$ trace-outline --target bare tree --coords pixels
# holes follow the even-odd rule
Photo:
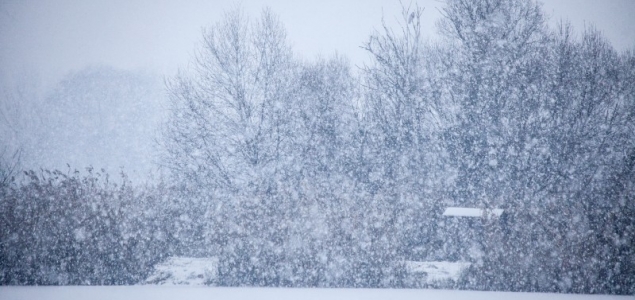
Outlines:
[[[20,171],[21,167],[21,151],[17,150],[12,153],[6,149],[0,150],[0,195],[2,195],[4,189],[8,188],[11,183],[15,182],[17,176]]]
[[[203,48],[198,52],[191,75],[182,74],[167,82],[172,105],[172,116],[166,127],[163,142],[166,153],[165,165],[175,176],[207,188],[211,191],[215,189],[235,190],[248,186],[254,171],[276,171],[267,169],[278,157],[281,144],[285,138],[282,126],[284,111],[288,106],[290,78],[295,71],[290,50],[286,43],[284,30],[275,16],[267,10],[263,11],[262,18],[252,25],[239,9],[226,14],[225,19],[204,32]]]
[[[202,233],[214,237],[214,242],[220,244],[227,260],[222,263],[221,272],[227,275],[225,284],[237,284],[233,280],[262,284],[276,278],[275,273],[277,260],[272,245],[280,247],[285,239],[284,226],[287,217],[284,199],[279,197],[280,183],[285,175],[287,160],[283,154],[292,147],[290,119],[297,68],[286,40],[285,30],[275,15],[268,10],[263,11],[259,20],[252,23],[239,9],[226,13],[224,20],[204,31],[202,47],[195,58],[191,75],[181,74],[167,83],[171,102],[171,115],[165,129],[163,143],[165,151],[164,165],[169,169],[173,179],[183,187],[199,213],[189,218],[205,218],[208,230]],[[255,268],[249,258],[253,256],[260,257],[261,263],[269,267]],[[215,211],[210,215],[205,212]]]

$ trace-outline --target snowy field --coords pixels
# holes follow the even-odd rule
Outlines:
[[[289,300],[302,299],[306,300],[317,299],[343,300],[366,299],[376,300],[387,299],[419,300],[423,299],[474,300],[508,300],[530,299],[535,300],[548,299],[552,300],[583,299],[593,300],[614,299],[634,299],[630,296],[590,295],[562,294],[531,293],[489,292],[438,290],[382,289],[298,289],[276,288],[225,288],[209,287],[159,286],[143,285],[145,286],[120,286],[110,287],[100,286],[96,287],[78,286],[48,287],[30,287],[4,286],[0,287],[0,299],[7,300],[32,300],[37,299],[58,300],[78,300],[82,299],[98,300],[102,299],[107,300],[148,299],[152,300],[171,299],[222,299],[226,300],[249,299],[262,299]]]

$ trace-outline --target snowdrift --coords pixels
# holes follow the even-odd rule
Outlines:
[[[171,257],[164,262],[157,264],[154,268],[154,272],[145,280],[144,284],[171,285],[207,285],[213,282],[217,275],[218,258],[203,258],[181,257]]]

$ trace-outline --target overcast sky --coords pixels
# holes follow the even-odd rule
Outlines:
[[[88,65],[110,65],[116,68],[141,69],[169,76],[179,67],[185,67],[201,37],[201,28],[219,20],[223,13],[239,2],[217,0],[0,0],[0,67],[5,78],[16,74],[37,76],[46,83],[52,84],[67,72],[80,69]],[[378,28],[383,14],[389,21],[400,13],[399,1],[371,0],[336,0],[306,1],[272,0],[242,0],[242,6],[250,16],[256,16],[263,7],[268,6],[280,16],[288,31],[288,37],[297,54],[309,58],[319,54],[328,56],[336,51],[349,57],[354,64],[361,64],[367,57],[359,47],[373,29]],[[618,50],[635,47],[635,0],[544,0],[544,8],[554,22],[562,18],[571,21],[578,30],[591,23],[603,32]],[[438,9],[444,4],[434,0],[419,0],[419,5],[425,8],[425,31],[428,36],[435,37],[434,23],[439,17]]]

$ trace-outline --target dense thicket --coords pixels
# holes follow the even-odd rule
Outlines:
[[[420,32],[421,8],[405,8],[399,29],[384,26],[363,44],[373,60],[356,74],[342,56],[303,62],[292,55],[283,26],[269,10],[253,21],[238,10],[227,13],[223,21],[207,29],[192,68],[168,81],[171,110],[162,134],[163,166],[169,171],[168,184],[134,189],[125,183],[116,187],[97,174],[27,173],[27,181],[2,185],[2,283],[131,283],[143,277],[154,263],[170,255],[213,256],[219,257],[218,285],[400,287],[418,285],[407,278],[404,260],[469,260],[474,264],[454,287],[491,290],[620,293],[635,293],[635,53],[617,53],[593,27],[576,34],[566,23],[550,29],[539,4],[528,0],[447,0],[438,26],[441,39],[436,45],[424,42]],[[456,253],[456,248],[467,247],[443,232],[441,211],[448,206],[506,209],[502,225],[484,224],[478,251]]]
[[[39,285],[62,284],[132,284],[144,279],[153,264],[170,254],[163,220],[166,209],[157,207],[163,200],[157,192],[150,194],[135,194],[124,176],[121,185],[113,184],[105,174],[89,169],[84,177],[77,171],[65,173],[59,171],[25,172],[26,179],[20,185],[4,190],[1,206],[0,284],[35,284]]]

